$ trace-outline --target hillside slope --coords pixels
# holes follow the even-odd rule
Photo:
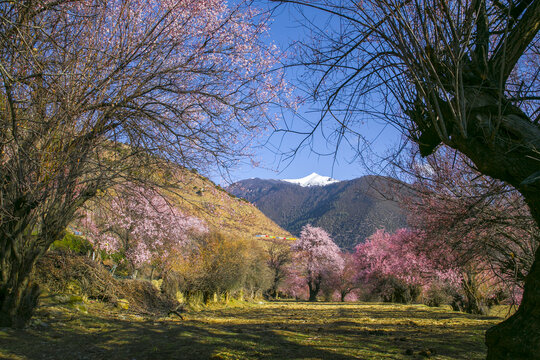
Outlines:
[[[363,241],[376,230],[383,227],[389,231],[393,231],[406,225],[405,216],[395,201],[388,200],[387,196],[394,188],[392,180],[384,177],[376,176],[366,176],[353,180],[336,182],[325,186],[302,186],[289,182],[277,180],[247,179],[237,182],[227,187],[228,191],[253,203],[265,214],[271,219],[294,235],[298,235],[302,227],[308,223],[321,227],[328,231],[336,243],[342,248],[351,249],[357,244]]]
[[[283,229],[253,205],[247,201],[231,195],[225,190],[208,179],[192,171],[182,170],[179,174],[182,186],[173,193],[167,195],[177,207],[185,213],[203,219],[211,227],[234,236],[238,236],[247,238],[259,234],[282,236],[290,236],[289,232]]]

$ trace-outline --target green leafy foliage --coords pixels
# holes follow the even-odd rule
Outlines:
[[[83,237],[67,232],[64,237],[60,240],[55,241],[51,246],[51,250],[72,251],[79,254],[85,254],[92,250],[92,246],[90,242]]]

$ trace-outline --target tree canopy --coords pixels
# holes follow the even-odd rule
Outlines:
[[[29,277],[34,263],[63,232],[83,203],[115,185],[128,181],[138,184],[157,183],[159,179],[174,183],[174,166],[206,169],[214,164],[225,169],[247,153],[247,144],[269,124],[268,105],[279,102],[285,86],[279,71],[271,71],[280,57],[276,48],[264,41],[267,16],[243,1],[230,5],[221,0],[198,1],[182,0],[145,1],[139,0],[30,0],[0,2],[0,266],[0,325],[23,325],[31,315],[33,303],[37,292]]]

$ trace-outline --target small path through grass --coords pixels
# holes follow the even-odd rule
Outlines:
[[[88,314],[58,306],[45,306],[39,309],[33,326],[24,330],[0,329],[0,359],[127,359],[132,360],[155,359],[411,359],[483,359],[486,351],[483,339],[486,329],[499,322],[502,318],[476,316],[420,305],[399,305],[395,304],[271,302],[263,304],[188,313],[184,321],[172,319],[150,319],[117,310],[106,304],[94,303],[89,305]]]

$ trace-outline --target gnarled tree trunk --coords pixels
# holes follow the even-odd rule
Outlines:
[[[320,287],[322,279],[321,275],[317,275],[313,280],[310,275],[308,278],[308,282],[309,294],[309,299],[307,299],[311,302],[315,302],[317,300],[317,296],[320,290]]]
[[[24,196],[20,196],[12,203],[16,205],[11,212],[14,216],[8,221],[0,222],[0,327],[23,327],[28,323],[38,303],[39,291],[39,286],[32,281],[33,269],[37,261],[48,249],[51,244],[63,236],[66,226],[73,219],[75,206],[68,206],[79,203],[75,202],[70,204],[55,204],[50,206],[44,217],[37,216],[34,210],[33,202],[25,201]]]
[[[486,334],[486,342],[488,349],[487,359],[493,360],[497,359],[536,359],[540,358],[540,247],[536,250],[535,259],[528,275],[525,281],[525,287],[522,301],[516,313],[501,323],[489,329]],[[533,201],[529,200],[528,202],[537,224],[540,224],[540,200]]]
[[[468,112],[471,116],[467,137],[456,133],[448,144],[467,155],[483,173],[511,184],[523,195],[538,226],[540,226],[540,126],[534,123],[518,108],[491,94],[478,94],[468,102],[471,106]],[[537,248],[534,261],[525,282],[523,298],[517,312],[508,319],[488,330],[486,334],[486,343],[488,347],[488,359],[537,359],[540,355],[540,252]]]
[[[4,251],[0,260],[2,266],[0,284],[0,327],[15,327],[20,328],[26,325],[32,316],[38,302],[39,292],[39,286],[35,283],[33,283],[31,277],[33,268],[39,256],[41,256],[46,249],[39,249],[32,251],[21,251],[8,244]]]

